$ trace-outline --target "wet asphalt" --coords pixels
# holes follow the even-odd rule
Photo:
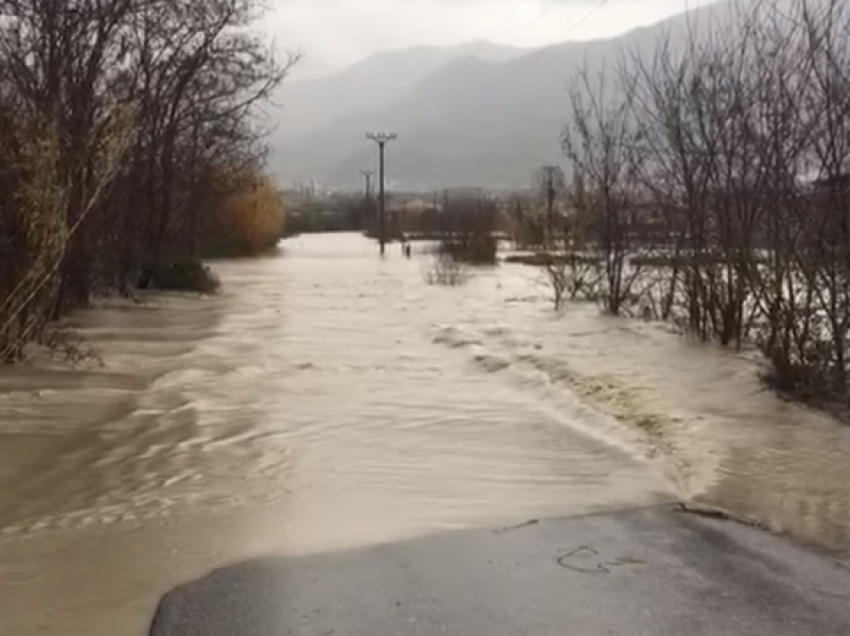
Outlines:
[[[150,629],[151,636],[553,636],[847,636],[850,632],[850,563],[738,523],[687,514],[665,506],[517,523],[516,527],[457,531],[351,551],[289,558],[270,557],[223,568],[166,593],[157,607]]]

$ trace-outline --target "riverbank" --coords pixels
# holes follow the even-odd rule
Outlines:
[[[617,337],[594,356],[571,356],[570,363],[577,373],[576,390],[606,411],[641,428],[662,451],[672,466],[671,474],[687,498],[720,507],[742,518],[754,520],[773,532],[789,534],[799,540],[843,550],[850,549],[850,464],[850,431],[828,414],[782,400],[762,385],[759,364],[750,356],[682,342],[677,335],[657,325],[621,325],[617,330],[628,342],[628,356],[619,355]],[[592,321],[575,315],[575,329],[592,328]],[[672,349],[678,350],[675,356],[665,354]]]
[[[721,508],[739,517],[754,520],[774,532],[792,534],[797,540],[850,551],[850,430],[828,413],[782,399],[764,386],[759,355],[683,339],[672,325],[601,315],[594,303],[571,302],[559,313],[553,312],[545,280],[525,265],[504,265],[498,277],[480,276],[475,284],[500,290],[503,311],[490,315],[491,325],[457,333],[451,337],[492,369],[520,375],[525,381],[575,393],[587,403],[629,428],[620,435],[635,435],[665,458],[668,477],[675,482],[682,498]],[[542,312],[548,312],[549,320],[541,320]]]

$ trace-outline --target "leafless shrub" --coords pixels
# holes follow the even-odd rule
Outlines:
[[[79,333],[70,328],[56,326],[47,330],[42,343],[47,349],[51,355],[74,365],[83,365],[99,367],[103,367],[104,363],[98,352],[83,339]]]
[[[560,227],[560,231],[550,234],[546,251],[538,253],[547,284],[552,293],[552,299],[555,310],[561,310],[566,300],[585,300],[598,301],[600,284],[603,274],[601,257],[588,246],[586,228],[582,227],[580,219],[574,217]]]
[[[553,305],[556,310],[561,310],[566,300],[586,300],[599,301],[600,264],[597,258],[568,249],[549,261],[544,267],[546,278],[553,294]]]
[[[441,237],[440,250],[454,261],[475,265],[488,265],[496,263],[497,249],[497,239],[495,235],[498,213],[495,203],[479,194],[478,196],[462,195],[446,197],[444,208],[441,212],[439,220]]]
[[[467,266],[463,262],[457,261],[451,254],[444,252],[439,246],[431,249],[427,255],[427,263],[423,270],[423,277],[426,283],[430,285],[453,286],[459,286],[465,284],[469,278],[469,274]]]

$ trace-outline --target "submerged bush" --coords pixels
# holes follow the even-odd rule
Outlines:
[[[143,273],[139,286],[144,289],[155,289],[165,291],[188,291],[209,294],[216,294],[220,289],[221,285],[220,280],[212,270],[199,262],[189,261],[185,262],[174,262],[166,264],[159,264],[146,269]]]
[[[469,277],[467,268],[463,263],[456,260],[448,254],[437,252],[431,255],[431,261],[429,266],[424,270],[424,280],[430,285],[455,286],[460,286],[467,282]]]
[[[472,265],[489,265],[497,263],[497,254],[498,242],[496,238],[489,235],[476,237],[472,240],[465,240],[454,238],[445,239],[441,241],[439,246],[440,252],[454,261],[466,263]]]

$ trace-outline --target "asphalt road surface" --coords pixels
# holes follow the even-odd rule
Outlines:
[[[460,531],[348,552],[293,558],[273,558],[230,566],[172,591],[161,600],[151,627],[152,636],[400,636],[404,635],[511,636],[847,636],[850,632],[850,565],[831,556],[810,551],[791,542],[739,524],[676,512],[666,507],[531,522],[508,529]]]

